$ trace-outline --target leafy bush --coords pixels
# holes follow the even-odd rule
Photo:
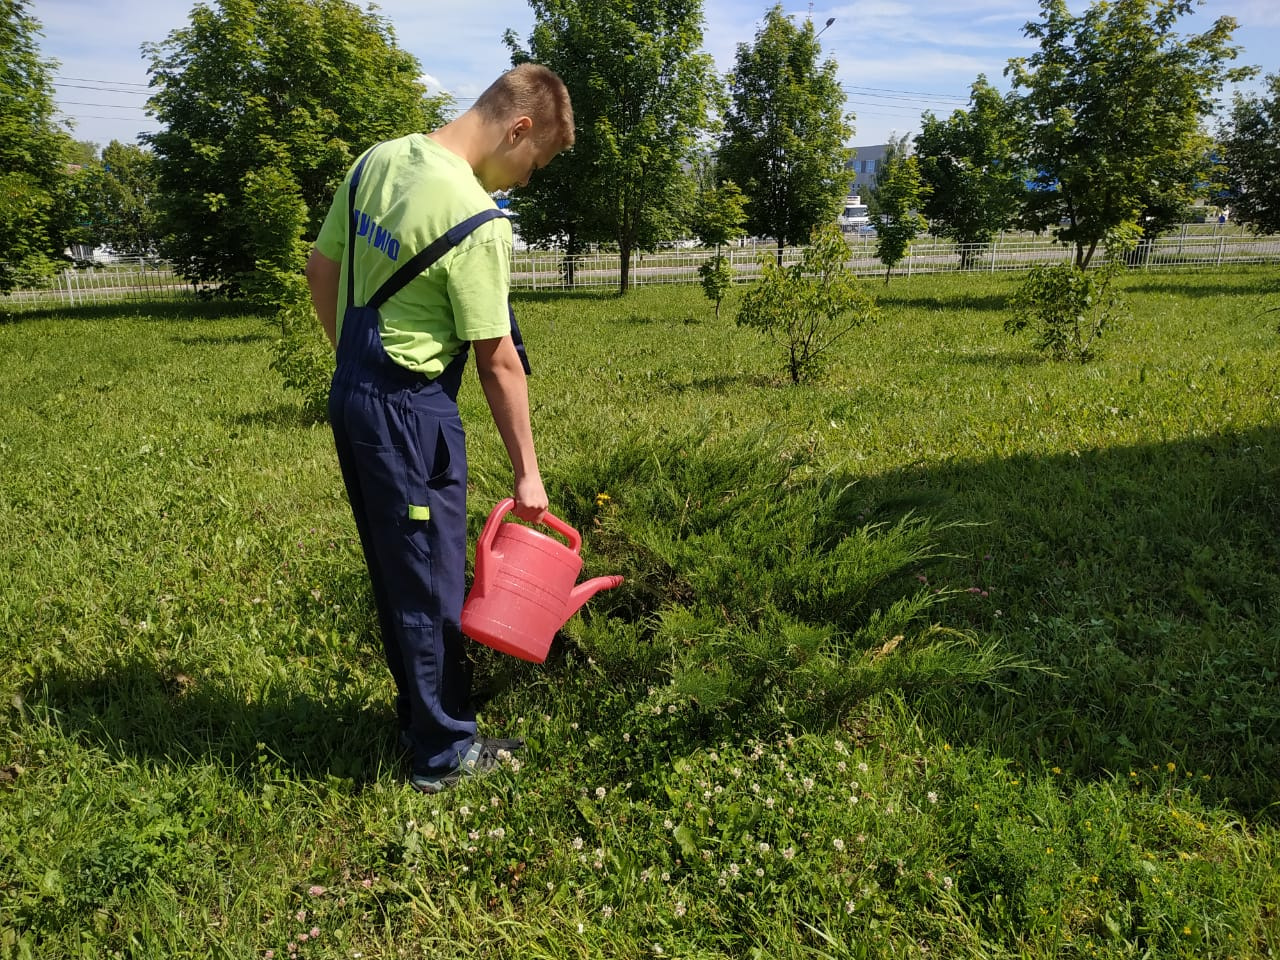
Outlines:
[[[1085,270],[1068,263],[1033,268],[1011,302],[1015,313],[1004,324],[1006,331],[1015,334],[1031,326],[1036,334],[1035,348],[1056,360],[1072,360],[1083,363],[1095,356],[1096,341],[1102,336],[1104,329],[1121,315],[1124,300],[1111,287],[1112,281],[1122,268],[1118,262],[1112,261],[1101,269]]]
[[[737,318],[737,324],[761,330],[788,347],[788,369],[793,383],[799,383],[819,370],[830,348],[853,329],[872,319],[876,312],[875,301],[862,290],[857,280],[847,269],[849,247],[838,227],[831,223],[815,230],[800,262],[784,268],[767,259],[763,262],[764,276],[746,296]]]
[[[270,367],[280,375],[286,388],[301,393],[304,413],[316,421],[326,420],[329,389],[335,364],[333,351],[319,324],[310,302],[295,300],[280,307],[275,316],[282,334],[276,341]]]
[[[834,724],[849,706],[881,688],[988,681],[1008,665],[994,650],[971,644],[965,636],[935,628],[929,620],[949,594],[923,585],[916,575],[932,560],[941,526],[902,511],[881,514],[842,479],[817,472],[814,451],[806,444],[761,433],[716,441],[706,429],[665,436],[622,439],[616,446],[560,467],[554,500],[568,506],[565,519],[590,533],[592,568],[625,575],[624,587],[596,597],[578,642],[617,683],[642,689],[640,711],[654,724],[673,705],[692,706],[699,723],[690,725],[687,713],[668,737],[727,735],[775,715],[784,702],[789,718]]]

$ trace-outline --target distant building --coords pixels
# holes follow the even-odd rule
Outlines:
[[[847,193],[851,195],[867,196],[874,185],[878,172],[890,147],[889,143],[880,145],[862,146],[853,147],[853,157],[846,161],[846,169],[853,174]]]

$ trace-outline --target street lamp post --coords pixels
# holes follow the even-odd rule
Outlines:
[[[835,16],[828,18],[823,28],[815,35],[815,39],[820,36],[835,22],[836,18]]]

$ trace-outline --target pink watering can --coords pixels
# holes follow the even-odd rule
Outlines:
[[[623,582],[622,576],[598,577],[574,586],[582,567],[580,533],[549,512],[544,514],[541,523],[568,539],[568,546],[532,528],[501,521],[516,506],[513,498],[499,502],[487,520],[476,546],[474,582],[462,608],[461,627],[464,634],[481,643],[527,661],[544,662],[556,631],[590,598],[601,590],[615,588]]]

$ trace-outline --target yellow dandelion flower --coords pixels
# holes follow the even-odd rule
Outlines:
[[[1058,775],[1062,773],[1061,767],[1055,766],[1052,769],[1053,774]]]
[[[1171,773],[1176,770],[1176,764],[1173,762],[1167,762],[1166,767],[1167,771]]]

